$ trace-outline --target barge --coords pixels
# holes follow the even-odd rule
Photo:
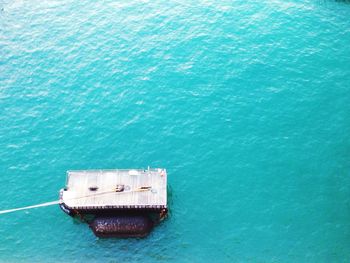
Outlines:
[[[155,225],[162,221],[167,215],[168,211],[167,202],[167,173],[165,169],[159,168],[146,169],[93,170],[67,171],[66,187],[60,190],[59,207],[67,214],[73,217],[77,217],[82,221],[87,223],[97,237],[144,237],[148,235]]]

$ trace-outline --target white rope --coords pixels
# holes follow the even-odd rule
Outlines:
[[[40,204],[30,206],[19,208],[12,209],[0,211],[0,214],[4,214],[13,212],[22,210],[33,209],[33,208],[49,206],[59,204],[60,201],[51,201],[53,202],[48,202]]]
[[[62,201],[58,200],[56,201],[48,202],[40,204],[34,205],[18,208],[11,209],[5,210],[0,211],[0,214],[4,214],[22,210],[33,209],[33,208],[44,207],[58,204]],[[148,191],[152,188],[148,188],[144,189],[138,188],[138,189],[120,192],[117,192],[114,190],[102,192],[99,192],[94,194],[83,196],[72,198],[67,199],[70,200],[84,198],[92,196],[101,195],[109,193],[113,193],[120,194],[126,193],[139,192]]]

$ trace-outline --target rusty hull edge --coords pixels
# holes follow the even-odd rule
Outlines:
[[[78,215],[82,216],[87,215],[93,215],[94,217],[107,216],[135,215],[146,215],[150,217],[154,224],[158,223],[166,218],[168,214],[168,207],[156,208],[153,207],[149,208],[123,208],[110,206],[106,207],[90,207],[74,208],[69,206],[64,203],[62,197],[64,189],[61,188],[59,198],[59,205],[62,211],[68,215],[72,217]]]

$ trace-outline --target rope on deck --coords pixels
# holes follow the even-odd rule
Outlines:
[[[62,201],[58,200],[56,201],[47,202],[35,205],[28,206],[24,207],[11,209],[5,210],[0,211],[0,214],[4,214],[18,211],[22,210],[26,210],[41,207],[45,207],[59,204]],[[84,198],[92,196],[101,195],[114,192],[118,194],[128,193],[137,192],[149,191],[152,188],[146,187],[148,188],[141,188],[143,187],[132,190],[120,192],[116,192],[114,188],[114,190],[102,192],[94,194],[71,198],[69,200]]]

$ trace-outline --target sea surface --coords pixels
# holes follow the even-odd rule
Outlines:
[[[0,210],[57,200],[59,189],[65,185],[66,170],[77,169],[132,168],[163,167],[168,169],[170,216],[145,239],[97,239],[87,226],[67,216],[56,206],[28,210],[0,216],[0,262],[296,262],[350,262],[350,3],[346,1],[295,0],[195,1],[176,0],[86,1],[0,0]]]

